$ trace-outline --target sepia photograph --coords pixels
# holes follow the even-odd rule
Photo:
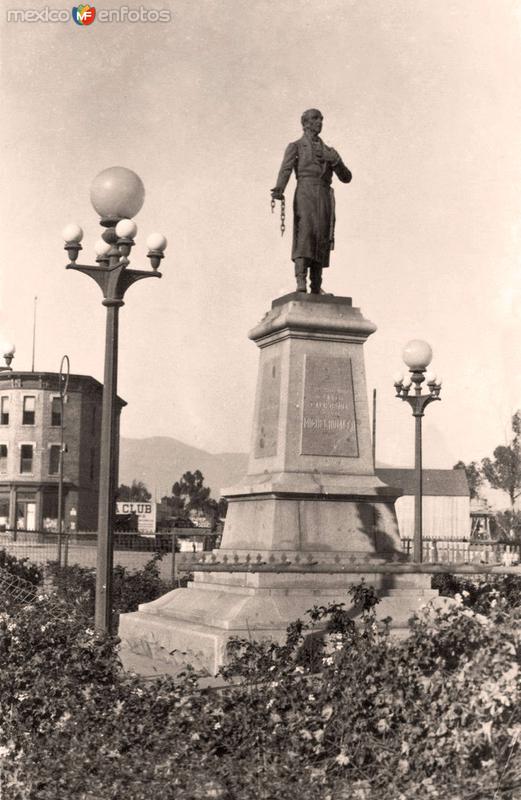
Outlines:
[[[68,5],[61,0],[6,0],[0,11],[1,268],[0,273],[0,800],[521,800],[521,4],[520,0],[154,0]]]

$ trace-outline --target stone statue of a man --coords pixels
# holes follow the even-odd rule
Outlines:
[[[322,128],[323,116],[319,110],[311,109],[304,112],[301,118],[304,134],[300,139],[289,144],[286,149],[275,187],[271,190],[272,198],[281,200],[292,171],[295,171],[297,183],[294,199],[294,218],[292,256],[297,284],[297,291],[306,293],[306,280],[308,268],[310,273],[310,288],[312,293],[319,293],[322,281],[322,269],[329,266],[330,252],[334,246],[335,207],[333,190],[331,186],[333,171],[343,183],[350,183],[352,176],[335,149],[324,144],[319,135]]]

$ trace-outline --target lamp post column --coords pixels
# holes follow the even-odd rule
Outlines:
[[[116,487],[115,483],[116,467],[115,463],[116,443],[116,415],[119,315],[119,309],[123,304],[122,300],[106,300],[102,303],[107,307],[106,324],[104,379],[102,406],[98,530],[98,539],[96,585],[95,623],[98,628],[111,631],[112,595],[112,581],[106,578],[112,575],[113,555],[113,531]]]
[[[58,499],[58,518],[57,522],[58,534],[57,555],[58,567],[61,568],[62,544],[63,518],[63,478],[64,474],[63,463],[63,449],[64,445],[63,424],[63,399],[60,394],[60,440],[59,463]]]
[[[423,538],[422,515],[423,482],[422,469],[422,421],[423,413],[415,413],[415,481],[416,485],[415,500],[415,516],[413,557],[415,562],[420,563],[423,561]]]
[[[57,522],[58,532],[58,538],[57,555],[58,567],[61,567],[63,528],[63,491],[64,469],[64,402],[68,387],[70,368],[69,358],[66,354],[62,359],[60,366],[59,381],[60,417],[60,440],[59,463],[58,502],[58,518]],[[66,370],[64,373],[64,366]]]

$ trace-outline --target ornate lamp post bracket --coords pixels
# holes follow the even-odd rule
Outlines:
[[[410,370],[411,374],[409,382],[403,378],[395,379],[396,397],[408,402],[412,410],[413,416],[418,417],[424,416],[424,410],[430,403],[441,399],[440,395],[441,389],[441,384],[435,376],[425,375],[425,369]],[[421,385],[426,379],[429,390],[429,394],[422,394],[422,389]],[[409,393],[414,383],[414,395]]]
[[[100,287],[104,296],[103,305],[108,306],[120,306],[124,304],[123,298],[128,288],[139,280],[151,277],[161,278],[162,274],[158,270],[159,262],[163,255],[163,251],[166,246],[166,239],[161,237],[164,241],[162,250],[149,250],[149,256],[152,266],[152,271],[146,270],[128,269],[130,262],[128,256],[134,244],[134,238],[127,235],[120,235],[130,230],[134,236],[138,228],[132,220],[123,219],[103,233],[103,238],[97,241],[95,247],[99,266],[75,264],[76,260],[81,245],[74,241],[66,241],[65,248],[69,254],[70,262],[65,268],[81,272],[92,278]],[[107,224],[104,219],[101,224]]]

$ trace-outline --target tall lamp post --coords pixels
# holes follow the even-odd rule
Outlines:
[[[103,294],[102,304],[107,308],[106,325],[104,379],[102,411],[96,588],[95,623],[99,629],[110,631],[112,604],[113,525],[115,512],[117,436],[116,402],[117,398],[118,330],[119,308],[124,305],[124,295],[128,288],[139,280],[151,277],[161,278],[161,274],[158,270],[167,242],[161,234],[152,234],[147,238],[148,255],[153,270],[129,269],[129,256],[138,229],[133,218],[143,206],[145,190],[142,181],[136,173],[123,167],[111,167],[98,174],[92,183],[90,196],[92,205],[100,217],[100,224],[106,229],[95,245],[97,266],[76,264],[83,236],[83,230],[76,224],[69,225],[62,231],[70,262],[66,267],[86,274],[98,284]]]
[[[420,340],[412,340],[405,347],[403,351],[403,362],[409,367],[410,379],[400,375],[396,376],[394,382],[397,397],[409,403],[415,420],[415,490],[414,537],[413,558],[415,562],[421,563],[423,559],[422,497],[423,493],[422,456],[422,419],[426,407],[433,401],[441,400],[440,395],[442,381],[433,372],[425,372],[432,359],[432,349],[427,342]],[[422,394],[422,384],[425,380],[429,389],[429,394]],[[414,385],[413,393],[409,394],[412,385]]]
[[[68,356],[64,355],[61,360],[59,376],[60,421],[60,440],[59,463],[58,502],[58,536],[57,557],[58,567],[61,567],[63,524],[63,488],[64,466],[64,454],[65,450],[64,443],[64,404],[68,388],[70,369],[70,362]]]

